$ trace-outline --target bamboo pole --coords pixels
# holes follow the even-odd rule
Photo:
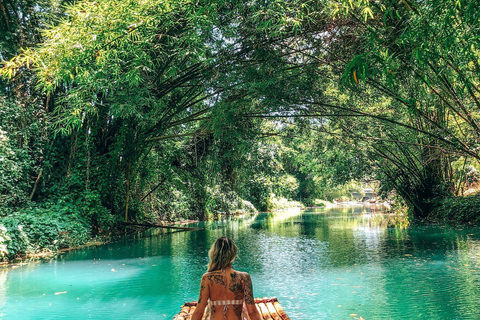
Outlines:
[[[35,194],[38,183],[41,177],[43,172],[43,167],[42,170],[41,168],[34,184],[32,191],[29,198],[30,198],[30,202],[33,198],[34,194]]]

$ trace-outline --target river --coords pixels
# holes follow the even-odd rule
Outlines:
[[[111,244],[69,252],[53,260],[28,264],[15,268],[0,269],[0,319],[172,319],[183,303],[197,298],[200,277],[206,270],[208,246],[219,236],[226,235],[233,238],[239,247],[239,256],[233,268],[250,272],[253,281],[255,297],[276,296],[292,320],[343,319],[480,319],[480,230],[442,226],[422,226],[404,230],[384,227],[384,217],[380,207],[358,206],[323,210],[289,211],[196,224],[205,230],[175,232],[160,230],[152,230],[140,236],[132,236]]]

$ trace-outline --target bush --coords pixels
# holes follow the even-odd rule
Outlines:
[[[5,130],[4,132],[0,126],[0,206],[0,210],[4,207],[14,207],[22,205],[26,202],[27,198],[25,190],[27,185],[25,181],[27,181],[25,172],[29,167],[27,161],[22,161],[20,155],[25,153],[24,149],[15,148],[10,141]]]
[[[4,225],[0,224],[0,258],[2,258],[2,259],[8,255],[8,249],[7,244],[11,239],[8,233],[8,231]]]
[[[206,212],[210,215],[215,215],[222,214],[227,215],[234,214],[251,213],[255,213],[258,211],[255,207],[251,202],[241,199],[237,193],[233,191],[226,191],[221,189],[220,186],[217,186],[213,188],[206,188],[207,192]]]
[[[2,219],[0,226],[0,257],[3,260],[11,260],[23,255],[46,251],[54,252],[59,249],[73,247],[81,245],[87,242],[90,238],[91,230],[89,225],[84,218],[80,217],[77,212],[71,211],[68,206],[56,211],[52,209],[59,209],[54,206],[48,208],[36,207],[32,207],[24,211],[14,213]]]
[[[428,217],[430,220],[438,220],[462,223],[469,223],[480,224],[480,195],[471,195],[473,196],[459,197],[449,197],[433,201],[432,208],[433,208]]]
[[[391,224],[396,227],[405,228],[409,226],[411,221],[413,217],[413,209],[409,208],[403,199],[399,195],[395,195],[392,200],[392,204],[389,211],[393,213],[393,221],[391,221]]]
[[[99,191],[90,190],[82,193],[73,200],[66,199],[57,203],[54,207],[54,211],[68,215],[74,213],[78,219],[78,221],[93,227],[96,231],[101,230],[109,230],[116,222],[116,218],[121,220],[121,217],[116,217],[111,214],[109,210],[105,208],[102,204]]]
[[[269,211],[272,210],[279,210],[283,209],[299,207],[303,207],[303,204],[299,202],[290,200],[287,199],[282,197],[278,197],[274,194],[272,193],[269,198],[267,202],[267,208]]]

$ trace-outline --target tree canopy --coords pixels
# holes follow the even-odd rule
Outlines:
[[[465,186],[474,184],[480,156],[479,19],[476,0],[383,1],[358,0],[316,1],[278,0],[238,2],[176,0],[122,1],[27,1],[1,0],[0,5],[0,56],[2,60],[0,139],[2,185],[0,189],[0,206],[11,210],[60,199],[83,208],[77,213],[97,231],[121,220],[200,218],[248,207],[247,200],[260,209],[267,209],[271,194],[312,204],[315,199],[335,198],[334,188],[355,181],[379,181],[383,194],[397,193],[418,217],[427,217],[433,200],[463,193]]]

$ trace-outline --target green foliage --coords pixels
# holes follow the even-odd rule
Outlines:
[[[0,17],[0,58],[7,60],[19,53],[22,48],[31,46],[41,41],[41,36],[39,31],[39,27],[43,27],[55,24],[57,18],[63,14],[63,6],[74,1],[72,0],[2,0],[0,3],[1,12]]]
[[[451,222],[464,224],[469,223],[477,225],[480,224],[480,195],[474,195],[472,196],[439,198],[432,202],[433,209],[429,215],[429,219],[446,222]]]
[[[290,200],[282,197],[276,196],[275,194],[271,193],[268,199],[267,198],[266,209],[269,211],[279,210],[291,208],[300,208],[304,207],[302,203],[295,201]]]
[[[478,11],[474,1],[460,1],[454,6],[447,0],[430,0],[416,3],[392,1],[289,1],[233,2],[173,0],[133,1],[100,0],[92,1],[3,1],[5,11],[0,16],[0,25],[6,28],[0,35],[0,58],[10,60],[2,62],[0,90],[0,211],[10,223],[8,236],[13,254],[76,244],[64,238],[65,233],[79,239],[66,225],[65,219],[81,223],[74,228],[88,228],[94,234],[113,228],[121,220],[173,220],[233,214],[240,210],[276,208],[292,200],[314,205],[316,199],[345,198],[360,185],[352,186],[352,181],[380,181],[383,194],[397,193],[415,216],[427,217],[432,199],[461,194],[465,186],[476,184],[471,168],[479,158],[479,64]],[[11,19],[18,10],[22,20]]]
[[[0,128],[0,180],[3,182],[0,185],[0,207],[16,206],[19,205],[26,200],[25,189],[25,184],[26,180],[24,174],[23,169],[16,153],[10,142],[6,132]]]
[[[462,1],[453,6],[450,1],[436,0],[412,3],[404,1],[387,1],[380,4],[373,1],[339,1],[323,2],[321,6],[334,18],[330,21],[334,26],[329,32],[322,24],[306,23],[319,33],[326,32],[330,36],[325,38],[303,37],[310,45],[304,52],[305,60],[313,56],[330,67],[319,68],[317,72],[323,82],[325,78],[325,69],[342,70],[340,78],[333,72],[327,76],[338,80],[342,85],[338,88],[334,82],[328,82],[327,89],[320,94],[311,93],[311,98],[299,100],[307,105],[310,113],[325,115],[337,131],[332,132],[357,145],[362,162],[369,163],[374,168],[372,177],[382,181],[382,187],[387,193],[394,190],[401,196],[417,217],[426,217],[430,208],[430,201],[437,197],[447,197],[460,192],[466,173],[451,166],[461,155],[468,162],[479,158],[478,148],[480,139],[478,127],[479,95],[477,88],[479,83],[478,64],[480,41],[472,32],[467,35],[464,30],[478,24],[478,17],[475,1]]]
[[[396,227],[407,228],[410,224],[413,219],[413,212],[401,197],[396,194],[393,199],[390,199],[392,203],[390,210],[393,214],[393,218],[392,225]]]
[[[43,93],[48,102],[46,120],[49,125],[43,133],[51,140],[41,149],[47,160],[35,162],[44,173],[32,193],[37,201],[66,197],[91,209],[80,214],[97,229],[111,224],[108,214],[90,215],[106,207],[117,220],[124,215],[126,219],[173,219],[191,217],[204,218],[206,213],[228,213],[243,205],[242,198],[264,207],[271,192],[292,198],[298,189],[296,178],[284,172],[278,159],[278,146],[267,141],[251,145],[250,138],[270,134],[262,121],[245,117],[248,113],[258,111],[250,95],[268,91],[277,84],[265,73],[274,71],[282,55],[271,48],[261,48],[258,44],[269,40],[272,35],[279,36],[298,32],[302,15],[295,2],[288,3],[273,1],[245,6],[241,3],[221,4],[207,2],[195,4],[188,1],[119,1],[104,0],[95,2],[85,1],[66,7],[65,15],[53,26],[42,30],[43,41],[35,48],[27,48],[11,60],[4,63],[1,74],[10,79],[25,73],[25,69],[34,68],[39,96]],[[252,55],[267,62],[258,66],[243,66],[235,72],[245,58],[249,59]],[[279,107],[278,98],[270,98],[256,101],[259,107],[265,108],[272,103]],[[249,177],[271,176],[266,185],[252,183]],[[302,74],[291,69],[283,78],[283,82]],[[243,43],[244,49],[239,53],[237,43]],[[311,4],[302,2],[302,8],[307,9]],[[246,79],[252,85],[244,87]]]
[[[9,259],[13,259],[22,255],[45,251],[56,251],[60,249],[78,246],[84,244],[91,238],[89,223],[75,211],[76,207],[60,203],[59,205],[48,207],[50,208],[35,207],[31,207],[23,211],[12,214],[2,219],[2,236],[3,240],[0,245],[6,246],[3,257]]]
[[[11,241],[11,237],[9,236],[7,228],[4,225],[0,224],[0,256],[2,259],[6,256],[9,254],[7,243]]]
[[[17,219],[8,217],[1,223],[5,223],[0,226],[0,228],[3,227],[4,233],[4,240],[2,244],[5,248],[4,253],[2,256],[3,260],[12,260],[17,257],[33,252],[28,237],[23,229],[23,225],[18,223]]]
[[[352,193],[356,193],[360,194],[363,199],[363,195],[364,196],[362,184],[356,181],[349,181],[349,182],[331,187],[324,191],[324,198],[329,201],[340,200],[342,201],[353,200]],[[355,199],[360,201],[361,199]]]

